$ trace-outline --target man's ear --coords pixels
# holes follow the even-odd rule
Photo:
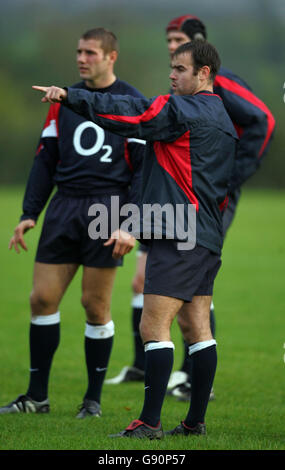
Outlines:
[[[210,76],[211,71],[209,66],[205,65],[199,69],[198,76],[199,74],[199,79],[204,81],[204,80],[208,81]]]
[[[109,53],[109,57],[112,62],[115,63],[118,57],[118,52],[114,50],[115,51],[112,51]]]

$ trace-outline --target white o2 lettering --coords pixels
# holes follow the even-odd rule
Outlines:
[[[101,150],[105,150],[105,153],[100,159],[101,162],[112,162],[112,158],[110,158],[112,151],[112,147],[109,145],[104,145],[105,133],[101,127],[90,121],[87,121],[80,124],[76,129],[74,133],[73,140],[73,144],[76,151],[79,155],[86,156],[90,156],[95,154]],[[92,147],[87,149],[82,147],[81,140],[82,134],[87,128],[91,128],[95,130],[96,136],[95,142]]]

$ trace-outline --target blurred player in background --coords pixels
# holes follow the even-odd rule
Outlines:
[[[28,412],[47,413],[50,408],[48,393],[49,375],[54,354],[60,342],[60,317],[59,306],[62,298],[79,267],[83,266],[81,301],[86,313],[85,342],[85,356],[88,375],[88,386],[77,417],[101,416],[100,397],[114,338],[114,325],[110,312],[111,295],[117,267],[122,265],[122,256],[130,251],[136,242],[133,237],[106,240],[90,238],[88,232],[90,222],[89,209],[95,203],[103,204],[109,209],[112,196],[119,196],[121,205],[127,202],[137,202],[137,190],[140,185],[142,157],[145,149],[144,141],[124,138],[106,131],[58,103],[50,106],[28,181],[23,203],[23,215],[8,246],[19,252],[19,246],[26,250],[24,235],[28,230],[35,227],[39,215],[43,210],[56,184],[57,190],[47,209],[35,260],[33,286],[30,298],[31,313],[30,336],[30,381],[26,393],[0,409],[0,414],[7,413]],[[81,81],[72,87],[89,91],[143,97],[134,87],[116,77],[114,68],[118,55],[118,41],[113,33],[102,28],[97,28],[84,33],[79,40],[77,51],[77,64]]]
[[[255,96],[247,84],[239,77],[221,66],[214,83],[214,92],[220,95],[227,111],[236,129],[240,139],[237,155],[228,193],[228,199],[223,218],[223,234],[224,238],[234,218],[241,192],[241,187],[258,169],[264,156],[268,150],[272,137],[275,125],[274,117],[265,104]],[[132,322],[134,342],[134,360],[132,366],[125,366],[117,377],[107,380],[106,383],[113,384],[135,380],[143,380],[144,374],[144,349],[139,333],[139,327],[143,306],[143,299],[144,273],[148,249],[141,244],[137,254],[136,272],[132,284],[133,291],[132,310]],[[170,59],[178,46],[195,39],[207,39],[207,32],[206,27],[200,19],[192,15],[186,15],[171,19],[166,28],[166,37]],[[181,400],[189,400],[191,392],[191,367],[192,361],[188,352],[189,344],[184,341],[184,354],[180,370],[172,372],[168,386],[168,393],[177,397]],[[212,302],[210,316],[212,333],[215,338],[215,321],[214,306]],[[178,321],[182,331],[186,332],[188,325],[183,323],[183,318],[178,315]],[[212,389],[210,399],[214,399],[214,393]]]

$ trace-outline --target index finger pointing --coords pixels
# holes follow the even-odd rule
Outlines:
[[[46,92],[48,91],[48,87],[40,86],[32,86],[32,88],[39,91]]]

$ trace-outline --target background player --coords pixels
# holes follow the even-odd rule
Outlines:
[[[60,301],[79,267],[83,264],[82,289],[82,304],[86,313],[85,354],[88,377],[88,385],[78,417],[101,416],[100,400],[102,387],[113,343],[114,327],[110,312],[111,296],[117,266],[122,265],[121,257],[132,249],[135,239],[121,237],[104,245],[104,240],[92,240],[88,234],[88,226],[91,220],[87,213],[92,204],[99,203],[109,207],[111,196],[119,196],[121,204],[128,201],[136,202],[137,195],[136,190],[140,184],[142,155],[144,151],[144,142],[136,139],[129,139],[114,135],[59,104],[55,104],[50,107],[28,181],[23,203],[23,215],[8,246],[19,252],[19,246],[27,250],[23,234],[36,225],[37,218],[44,208],[55,184],[58,188],[47,209],[35,260],[33,286],[30,298],[31,312],[30,339],[30,380],[27,392],[8,405],[0,408],[0,413],[33,412],[45,413],[49,411],[48,388],[49,374],[53,357],[60,341]],[[115,76],[114,68],[118,55],[118,41],[113,33],[102,28],[97,28],[84,33],[79,40],[77,51],[77,64],[81,80],[74,88],[142,97],[136,89]]]
[[[257,170],[269,147],[275,126],[275,120],[267,106],[258,98],[254,94],[243,79],[221,66],[214,83],[214,92],[221,96],[227,111],[233,122],[238,133],[240,141],[229,189],[227,206],[224,212],[223,221],[223,236],[225,237],[234,217],[241,192],[241,187]],[[146,263],[147,249],[141,245],[138,254],[135,276],[132,283],[133,290],[132,321],[134,344],[134,361],[131,367],[125,366],[117,377],[107,380],[106,383],[118,383],[133,380],[143,380],[144,350],[139,334],[139,326],[143,305],[144,268]],[[166,37],[170,59],[178,46],[195,39],[207,39],[207,32],[205,24],[198,18],[192,15],[184,15],[171,20],[166,27]],[[191,359],[188,353],[189,345],[185,341],[183,359],[180,370],[172,372],[168,386],[169,393],[181,399],[189,400],[191,385]],[[215,320],[214,307],[212,303],[210,312],[212,334],[215,338]],[[186,329],[187,325],[183,324],[183,318],[177,316],[181,327]],[[214,393],[212,389],[210,399],[214,399]]]

